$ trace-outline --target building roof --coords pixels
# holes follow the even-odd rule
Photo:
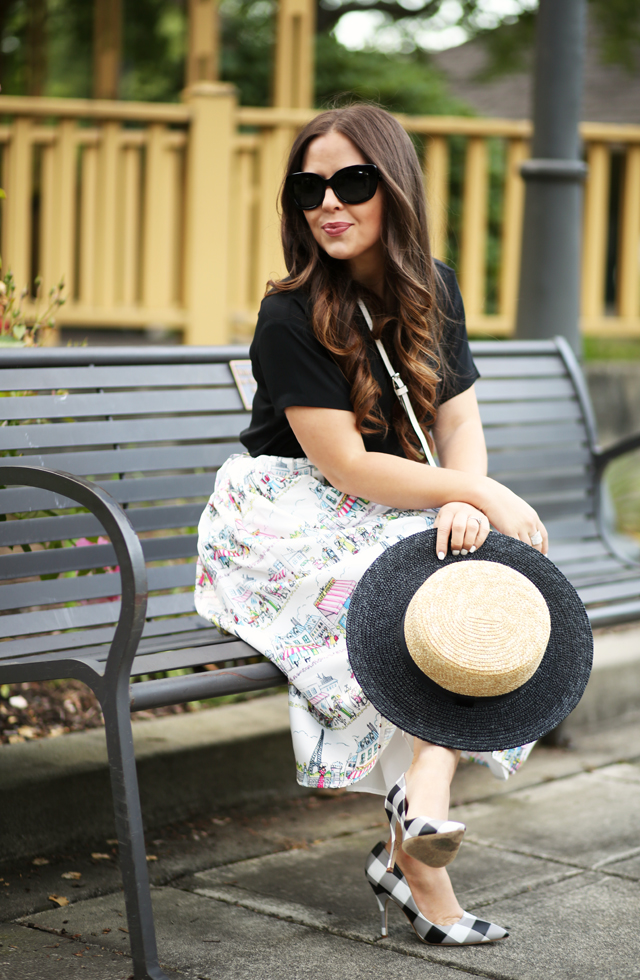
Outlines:
[[[523,58],[523,70],[497,76],[486,81],[478,78],[487,65],[488,53],[482,39],[477,39],[432,55],[433,64],[440,69],[448,81],[451,92],[469,105],[480,115],[507,118],[530,118],[532,104],[532,52]],[[619,65],[603,63],[598,27],[590,22],[587,33],[583,101],[581,115],[583,120],[611,123],[640,124],[640,51],[633,74]]]

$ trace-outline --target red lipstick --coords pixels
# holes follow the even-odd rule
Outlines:
[[[335,237],[342,234],[351,227],[351,223],[341,222],[331,222],[322,226],[322,230],[331,236]]]

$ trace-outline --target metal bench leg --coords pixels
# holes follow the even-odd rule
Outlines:
[[[128,679],[126,685],[119,685],[119,691],[112,694],[105,692],[102,705],[105,721],[106,737],[121,867],[135,980],[169,980],[158,964],[158,959],[138,785],[131,725]]]

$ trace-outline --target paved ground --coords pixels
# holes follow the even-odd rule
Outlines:
[[[498,784],[485,769],[463,765],[454,783],[455,818],[468,823],[468,836],[451,871],[462,905],[510,928],[510,937],[498,946],[442,949],[421,944],[396,908],[389,913],[390,938],[377,938],[378,913],[361,870],[365,854],[385,830],[379,799],[363,795],[308,796],[259,813],[236,812],[169,827],[148,842],[161,961],[172,980],[303,980],[317,977],[456,980],[463,974],[500,980],[627,980],[640,977],[640,717],[576,737],[570,751],[537,747],[523,771],[506,784]],[[47,865],[28,863],[3,871],[0,887],[0,980],[124,980],[132,974],[115,845],[105,841],[96,852],[53,857]],[[50,894],[70,901],[68,906],[56,907]],[[74,880],[63,876],[71,871],[81,874]]]

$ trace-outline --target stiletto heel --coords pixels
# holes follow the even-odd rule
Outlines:
[[[448,820],[444,821],[426,817],[407,818],[408,807],[405,778],[403,774],[397,784],[392,787],[385,800],[385,809],[389,820],[394,843],[393,855],[389,859],[387,870],[392,872],[397,847],[401,845],[406,854],[431,867],[443,867],[450,863],[456,856],[466,829],[464,824]]]
[[[381,915],[381,933],[383,937],[387,936],[387,909],[389,900],[393,900],[406,916],[419,939],[427,944],[436,945],[465,945],[495,942],[508,937],[508,931],[493,923],[480,919],[465,911],[458,921],[450,925],[438,925],[427,919],[419,910],[414,900],[407,881],[397,866],[388,873],[384,841],[375,846],[366,859],[365,868],[365,875],[374,893]]]
[[[387,937],[388,933],[387,913],[388,909],[388,897],[378,894],[374,890],[374,894],[378,905],[381,917],[381,921],[380,925],[382,938]]]
[[[387,866],[387,871],[391,872],[396,862],[396,857],[398,849],[402,841],[401,830],[399,833],[399,825],[397,822],[391,826],[390,829],[391,836],[390,847]]]

